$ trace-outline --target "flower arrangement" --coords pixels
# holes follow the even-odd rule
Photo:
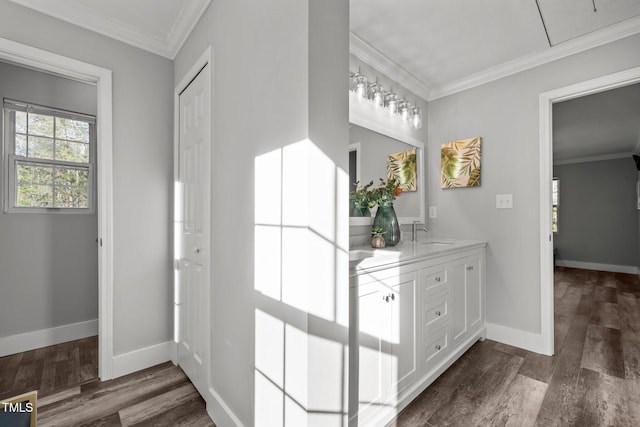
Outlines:
[[[380,178],[380,183],[378,187],[371,190],[371,199],[374,200],[374,205],[376,204],[380,206],[391,206],[393,202],[396,198],[402,191],[400,186],[400,182],[396,177],[391,177],[386,181]]]
[[[376,202],[372,198],[372,191],[368,189],[373,185],[373,181],[372,181],[364,186],[360,186],[358,181],[356,184],[356,189],[350,193],[350,199],[353,203],[354,209],[354,216],[371,216],[370,209],[375,206]]]

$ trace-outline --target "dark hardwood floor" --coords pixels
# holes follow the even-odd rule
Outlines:
[[[207,414],[204,401],[179,367],[166,363],[113,380],[102,382],[98,380],[97,354],[98,344],[97,336],[0,358],[0,399],[6,398],[38,389],[37,418],[39,427],[58,426],[192,426],[197,427],[214,426]]]
[[[555,356],[548,357],[488,340],[477,343],[400,414],[391,425],[395,427],[440,426],[640,426],[640,281],[636,275],[558,268],[555,275]],[[107,382],[97,381],[97,341],[95,337],[0,358],[0,399],[35,389],[39,389],[38,426],[214,426],[206,413],[204,402],[180,368],[167,363]]]
[[[640,426],[640,282],[637,275],[613,273],[565,268],[557,268],[555,274],[555,356],[548,357],[488,340],[477,343],[400,414],[391,425],[395,427],[442,426]]]

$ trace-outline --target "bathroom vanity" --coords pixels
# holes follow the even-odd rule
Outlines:
[[[394,248],[373,250],[367,247],[353,248],[350,252],[350,333],[349,378],[349,426],[382,426],[392,420],[395,416],[478,340],[485,337],[485,305],[484,288],[485,242],[441,239],[422,242],[404,242]]]

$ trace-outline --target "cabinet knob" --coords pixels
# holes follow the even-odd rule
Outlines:
[[[385,296],[383,296],[382,299],[387,302],[389,302],[389,296],[387,295]]]
[[[474,269],[474,266],[469,266],[468,265],[467,270],[470,271]]]
[[[439,345],[435,345],[435,349],[438,351],[441,350],[441,346]]]
[[[391,300],[395,300],[395,294],[391,294]]]
[[[441,316],[441,312],[439,311],[437,311],[435,312],[436,316]]]
[[[435,279],[435,282],[440,282],[441,280],[441,279],[438,275]]]

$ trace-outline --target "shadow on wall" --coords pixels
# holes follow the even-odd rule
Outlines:
[[[339,168],[309,140],[304,140],[259,156],[255,160],[255,273],[254,288],[256,292],[255,325],[254,426],[306,425],[341,426],[346,425],[348,413],[348,260],[348,234],[340,229],[341,212],[347,215],[346,196],[348,173]]]

